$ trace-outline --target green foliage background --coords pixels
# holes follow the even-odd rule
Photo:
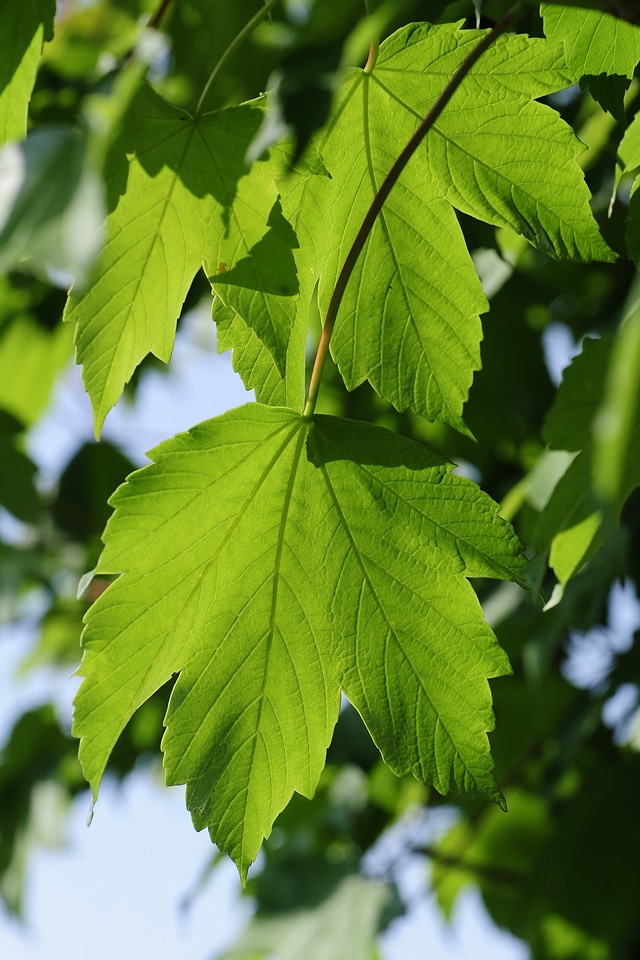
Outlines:
[[[604,648],[606,669],[580,685],[566,668],[573,633],[607,624],[609,591],[618,579],[638,589],[640,351],[638,169],[640,165],[640,29],[635,4],[525,4],[462,80],[387,198],[345,290],[317,403],[305,404],[309,370],[342,265],[385,175],[452,75],[508,6],[502,2],[390,2],[366,11],[359,2],[239,2],[103,0],[88,4],[4,1],[0,16],[0,505],[23,525],[0,541],[1,615],[10,622],[36,590],[47,597],[39,638],[23,669],[77,666],[82,617],[87,616],[74,730],[81,750],[49,706],[20,716],[0,755],[0,895],[19,913],[30,838],[38,834],[37,788],[53,781],[68,801],[107,770],[121,777],[162,750],[168,783],[185,783],[193,822],[235,859],[243,879],[262,845],[264,866],[246,882],[257,914],[229,956],[311,957],[328,930],[337,956],[374,956],[376,934],[404,909],[390,872],[366,873],[362,861],[389,827],[446,803],[458,812],[455,827],[428,847],[407,828],[398,856],[419,855],[445,915],[465,884],[477,885],[495,922],[527,942],[533,959],[625,960],[639,950],[636,801],[640,767],[640,681],[637,649]],[[104,440],[78,449],[54,488],[43,490],[25,444],[75,346],[99,432],[112,406],[160,361],[167,363],[184,313],[204,300],[211,304],[219,345],[258,400],[160,444],[142,471]],[[557,387],[544,356],[554,328],[570,333],[578,351]],[[605,708],[620,689],[633,705],[611,728]],[[89,571],[80,600],[64,586]],[[451,461],[465,465],[479,484],[451,472]]]

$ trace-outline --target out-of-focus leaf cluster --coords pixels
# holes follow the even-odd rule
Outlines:
[[[261,870],[248,884],[258,910],[250,930],[230,956],[261,956],[289,941],[292,915],[303,919],[302,937],[348,912],[363,919],[351,957],[403,908],[394,886],[395,870],[405,854],[420,855],[445,913],[466,884],[478,886],[493,920],[527,942],[535,960],[625,960],[640,951],[636,879],[638,855],[635,802],[640,774],[640,663],[637,643],[624,651],[606,645],[610,589],[621,579],[637,592],[640,585],[637,441],[637,349],[634,337],[638,218],[637,83],[628,64],[614,74],[625,82],[600,81],[593,65],[575,75],[584,87],[549,100],[591,149],[581,157],[603,235],[621,256],[617,263],[582,265],[550,260],[509,232],[459,217],[492,308],[483,321],[482,366],[474,380],[464,417],[478,442],[385,405],[366,384],[346,395],[335,367],[327,371],[322,411],[392,427],[454,459],[499,500],[533,554],[537,588],[556,601],[545,609],[512,585],[476,584],[487,614],[511,660],[515,676],[493,683],[497,728],[491,739],[499,779],[510,813],[476,801],[449,801],[458,822],[447,834],[426,839],[416,824],[435,819],[443,800],[410,778],[398,779],[378,761],[367,732],[351,707],[342,710],[319,789],[312,800],[295,797],[267,841]],[[28,452],[27,431],[41,418],[72,351],[70,328],[59,324],[64,301],[56,271],[75,268],[77,260],[51,261],[82,181],[71,163],[62,169],[56,204],[39,213],[0,281],[0,545],[0,604],[6,625],[16,622],[37,593],[44,612],[22,669],[78,664],[80,621],[87,604],[106,584],[93,580],[87,597],[77,601],[71,586],[97,561],[108,496],[132,468],[123,454],[109,444],[87,444],[74,453],[55,486],[43,490]],[[37,76],[38,47],[51,33],[54,4],[29,0],[20,50],[34,50],[10,90],[25,108],[2,114],[6,58],[0,58],[0,117],[5,141],[21,137],[33,81],[29,123],[91,150],[102,115],[99,98],[111,98],[116,75],[157,6],[146,0],[103,0],[90,4],[59,3],[54,41],[46,44]],[[281,78],[272,102],[293,132],[300,150],[325,119],[339,62],[367,49],[368,36],[358,4],[283,3],[227,64],[207,109],[240,103],[265,91],[274,72]],[[58,831],[42,836],[42,823],[64,824],[61,812],[83,787],[73,742],[49,704],[17,717],[0,753],[0,895],[17,911],[32,843],[58,842]],[[184,0],[169,6],[148,78],[161,95],[192,111],[214,63],[260,6],[252,0],[215,5],[205,0]],[[121,777],[159,744],[168,689],[163,687],[135,716],[112,755],[111,770]],[[608,657],[606,668],[581,685],[571,681],[570,652],[578,633]],[[424,15],[424,4],[396,2],[373,11],[373,21],[388,30]],[[475,22],[475,5],[463,1],[430,5],[433,20]],[[371,868],[371,855],[387,830],[405,824],[389,867]],[[585,11],[572,5],[544,5],[560,41],[563,26]],[[568,345],[581,352],[559,390],[553,375]],[[543,36],[543,21],[532,4],[517,28]],[[489,24],[508,4],[487,0],[481,11]],[[573,382],[588,400],[578,412],[569,402]],[[22,257],[38,254],[43,264],[33,276]],[[611,4],[633,21],[633,3]],[[610,706],[627,690],[626,713]],[[55,157],[43,146],[35,158],[43,164]],[[622,373],[629,377],[626,392],[615,392]],[[611,446],[607,415],[618,426]],[[631,121],[616,162],[624,121]],[[16,5],[7,0],[0,8],[3,18]],[[206,285],[198,279],[192,297]]]

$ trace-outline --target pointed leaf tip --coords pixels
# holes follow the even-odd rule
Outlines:
[[[487,624],[467,576],[516,576],[525,561],[517,538],[494,504],[475,484],[450,472],[450,464],[420,445],[371,425],[318,416],[309,421],[291,411],[252,404],[202,424],[153,450],[154,463],[131,475],[115,496],[99,572],[124,572],[89,610],[84,640],[83,683],[77,698],[76,721],[86,775],[96,784],[117,736],[135,709],[175,672],[180,672],[170,699],[163,742],[167,783],[187,783],[187,802],[197,829],[208,827],[214,841],[236,861],[243,880],[274,820],[295,791],[310,797],[315,790],[338,714],[341,687],[364,718],[385,759],[396,772],[411,771],[446,794],[450,789],[503,802],[495,784],[487,734],[494,726],[488,678],[508,673],[509,663]]]

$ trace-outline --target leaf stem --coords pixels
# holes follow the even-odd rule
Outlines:
[[[247,22],[225,50],[215,65],[206,83],[198,101],[194,114],[195,120],[201,115],[206,98],[212,86],[228,61],[273,8],[278,4],[281,0],[265,0],[263,7]]]
[[[318,346],[310,380],[307,398],[303,416],[310,418],[314,413],[325,363],[340,304],[358,258],[371,232],[377,217],[392,188],[409,160],[434,124],[464,79],[481,56],[510,25],[515,15],[517,3],[502,18],[494,27],[474,48],[456,70],[436,101],[396,160],[375,196],[348,253],[332,294]]]
[[[368,58],[363,71],[366,74],[370,74],[374,69],[379,50],[379,42],[371,41]]]

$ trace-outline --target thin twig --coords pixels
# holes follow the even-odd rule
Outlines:
[[[194,118],[198,118],[202,112],[205,100],[211,88],[227,62],[273,8],[278,4],[281,0],[266,0],[264,5],[244,26],[225,50],[213,69],[205,85],[194,112]]]
[[[157,30],[159,27],[166,13],[174,0],[162,0],[162,1],[158,9],[149,22],[146,28],[150,29]]]

